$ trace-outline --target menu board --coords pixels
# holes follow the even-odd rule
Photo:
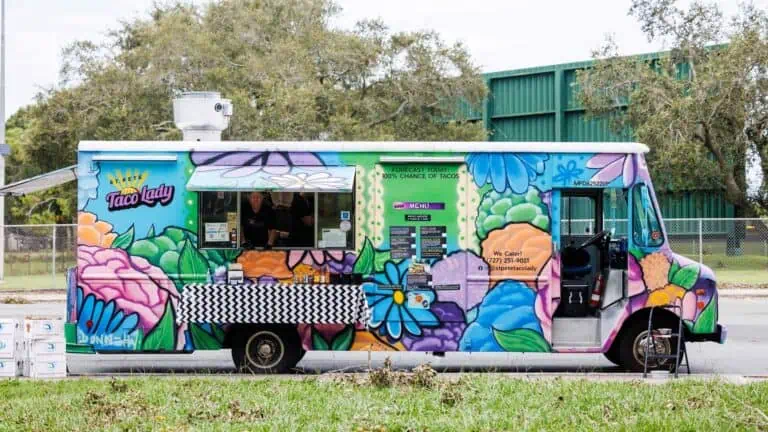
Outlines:
[[[420,241],[421,257],[422,259],[431,258],[442,258],[446,253],[446,226],[420,226]]]
[[[390,226],[390,253],[392,259],[407,259],[413,257],[415,249],[415,227],[401,226]]]

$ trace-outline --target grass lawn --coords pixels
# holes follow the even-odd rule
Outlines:
[[[56,289],[60,290],[64,293],[66,286],[66,277],[65,273],[58,273],[55,280],[51,274],[37,275],[29,275],[5,276],[3,283],[0,283],[0,292],[5,291],[26,291]]]
[[[687,380],[664,384],[647,384],[640,382],[597,382],[550,379],[533,381],[485,375],[464,376],[457,384],[438,379],[429,387],[401,384],[383,387],[317,378],[301,379],[277,379],[133,378],[122,380],[73,379],[54,382],[12,380],[0,382],[0,399],[4,402],[0,413],[0,430],[231,430],[394,431],[541,430],[764,430],[768,428],[768,382],[737,386],[720,382]]]

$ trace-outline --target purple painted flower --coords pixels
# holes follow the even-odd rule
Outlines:
[[[592,169],[600,169],[590,180],[595,181],[610,183],[618,177],[623,175],[623,185],[627,187],[631,186],[634,182],[637,170],[637,163],[634,155],[630,154],[597,154],[587,161],[586,167]]]
[[[263,152],[192,152],[191,161],[197,166],[225,166],[232,167],[221,176],[225,178],[234,178],[250,176],[262,170],[271,174],[285,174],[290,172],[290,166],[324,166],[323,162],[317,154],[309,152],[292,152],[267,151]]]
[[[438,300],[442,302],[453,302],[459,305],[463,310],[469,310],[481,302],[489,288],[489,268],[487,263],[480,257],[469,251],[462,251],[451,255],[444,259],[432,264],[433,286],[445,286],[456,285],[460,289],[437,289]]]
[[[327,266],[328,270],[332,273],[349,273],[352,271],[356,258],[355,254],[348,253],[338,250],[292,250],[288,256],[288,266],[291,270],[299,264],[305,264],[317,269]]]
[[[446,302],[437,302],[432,305],[431,309],[438,318],[440,326],[436,328],[425,328],[421,337],[416,337],[409,335],[404,336],[402,340],[403,345],[410,351],[456,351],[458,348],[458,343],[466,326],[464,315],[460,307],[454,303]]]

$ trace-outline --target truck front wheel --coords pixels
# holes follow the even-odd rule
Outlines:
[[[256,374],[270,374],[285,373],[293,369],[302,357],[302,350],[300,338],[294,327],[260,327],[244,328],[238,332],[233,340],[232,353],[232,358],[237,369],[242,372],[248,372]]]
[[[633,372],[642,372],[644,368],[644,358],[646,349],[650,346],[650,337],[648,330],[647,322],[636,321],[622,333],[618,352],[621,365],[626,369]],[[675,353],[677,348],[677,338],[661,337],[657,337],[655,346],[657,354],[671,355]],[[674,370],[675,366],[674,360],[665,359],[661,360],[649,360],[649,370]],[[676,332],[677,326],[666,325],[654,323],[651,331],[659,334],[670,333],[673,327]]]

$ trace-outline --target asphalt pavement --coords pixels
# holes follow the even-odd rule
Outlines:
[[[388,356],[396,368],[411,368],[423,363],[430,363],[436,370],[448,372],[479,372],[486,371],[507,372],[600,373],[618,373],[622,371],[599,354],[544,354],[446,353],[444,358],[422,353],[372,353],[369,359],[368,352],[309,352],[298,366],[306,374],[340,371],[361,371],[371,367],[380,367]],[[705,343],[692,343],[688,345],[691,368],[695,374],[708,374],[754,376],[768,376],[768,298],[731,298],[720,298],[720,323],[729,327],[727,344]],[[106,375],[140,373],[162,373],[229,374],[235,372],[228,349],[214,352],[203,351],[190,354],[86,355],[68,355],[70,375]],[[0,316],[21,318],[29,315],[64,316],[64,303],[34,303],[21,305],[0,304]]]

